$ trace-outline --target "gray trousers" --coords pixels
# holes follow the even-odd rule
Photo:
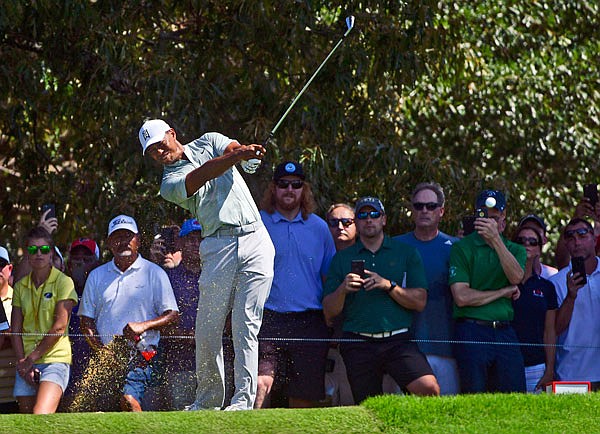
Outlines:
[[[231,310],[232,336],[235,354],[234,369],[234,378],[235,390],[231,405],[241,409],[252,409],[256,398],[258,365],[258,335],[262,321],[264,303],[268,297],[272,283],[275,251],[269,235],[265,227],[261,225],[255,232],[238,236],[218,235],[208,237],[201,242],[200,249],[202,264],[202,271],[199,281],[199,300],[195,331],[196,347],[196,366],[197,380],[196,405],[201,408],[210,409],[220,408],[224,405],[225,389],[225,381],[222,336],[227,315]]]

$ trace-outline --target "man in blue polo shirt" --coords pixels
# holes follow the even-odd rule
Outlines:
[[[415,247],[395,241],[384,235],[386,217],[383,205],[378,198],[366,197],[358,201],[355,208],[359,239],[354,245],[336,253],[332,261],[325,285],[323,307],[327,320],[333,319],[343,312],[344,318],[343,326],[345,342],[340,343],[340,350],[346,366],[348,376],[355,402],[359,403],[368,397],[382,394],[382,375],[388,373],[404,389],[416,395],[439,395],[440,391],[437,381],[426,358],[412,340],[413,336],[410,330],[414,312],[423,310],[427,301],[427,282],[421,258]],[[357,274],[357,270],[352,271],[352,260],[364,260],[364,275]]]
[[[275,382],[286,381],[290,407],[312,407],[325,397],[324,382],[328,344],[329,330],[325,323],[322,308],[323,280],[335,251],[335,244],[325,221],[313,213],[316,207],[310,187],[306,180],[300,163],[288,161],[278,165],[274,173],[273,181],[268,187],[261,203],[261,216],[275,247],[274,277],[269,297],[266,302],[259,338],[259,367],[258,388],[255,408],[264,408],[270,405],[270,394]],[[324,339],[324,342],[302,342],[301,338]],[[301,339],[286,342],[286,338]]]

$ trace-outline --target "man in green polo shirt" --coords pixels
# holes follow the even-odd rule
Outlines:
[[[492,392],[525,392],[525,379],[523,362],[518,339],[510,323],[513,318],[512,301],[518,298],[520,294],[517,286],[523,278],[526,252],[523,246],[510,242],[502,234],[506,226],[506,201],[503,193],[496,190],[484,190],[476,198],[476,208],[487,210],[488,218],[476,218],[475,231],[453,245],[450,254],[449,282],[454,300],[455,336],[457,341],[474,343],[459,343],[455,347],[462,393]]]
[[[424,355],[420,352],[409,331],[414,311],[423,311],[427,300],[427,281],[420,255],[414,247],[393,240],[382,232],[386,223],[385,211],[380,199],[366,196],[358,201],[355,208],[355,222],[360,239],[353,245],[336,253],[331,263],[324,290],[323,308],[327,321],[331,320],[344,312],[343,337],[349,341],[340,343],[340,351],[343,357],[355,402],[359,403],[368,397],[382,394],[382,378],[385,373],[390,374],[400,387],[415,395],[439,395],[439,385]],[[364,275],[360,275],[357,270],[352,271],[352,260],[364,260]]]

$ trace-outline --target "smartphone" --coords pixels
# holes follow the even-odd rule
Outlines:
[[[365,274],[365,260],[352,260],[351,263],[351,272],[358,275],[362,278],[364,279],[366,277]]]
[[[571,272],[572,270],[573,274],[578,273],[583,277],[583,284],[587,284],[587,275],[586,275],[584,259],[583,257],[572,257],[571,260],[572,267]]]
[[[55,205],[53,204],[45,204],[43,205],[42,206],[42,214],[48,210],[49,208],[50,210],[46,217],[47,219],[52,218],[56,218],[56,212]]]
[[[474,229],[475,216],[473,215],[462,216],[462,223],[463,235],[466,236],[474,232],[475,228]]]
[[[584,195],[584,197],[590,198],[589,199],[592,206],[595,206],[598,201],[598,195],[597,184],[585,184],[583,189]]]
[[[40,370],[36,368],[34,371],[33,380],[35,384],[39,384],[41,379],[41,374]]]
[[[488,218],[488,209],[487,207],[483,207],[481,208],[477,208],[475,212],[475,217],[478,218]]]

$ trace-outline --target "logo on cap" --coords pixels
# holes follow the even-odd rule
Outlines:
[[[131,224],[129,223],[131,222],[126,219],[117,219],[119,220],[115,220],[111,223],[113,227],[119,224]]]
[[[296,166],[292,163],[288,163],[287,165],[286,163],[285,170],[286,172],[291,173],[295,172],[296,168]]]
[[[147,129],[143,129],[142,135],[145,140],[149,139],[150,138],[150,134]]]

